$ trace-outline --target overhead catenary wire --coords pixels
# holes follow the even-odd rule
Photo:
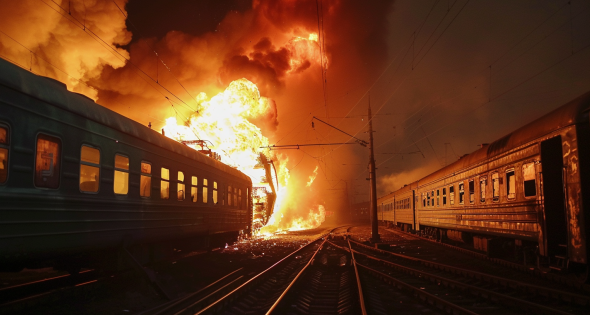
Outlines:
[[[118,50],[114,48],[108,43],[104,40],[91,29],[83,25],[80,21],[70,14],[64,14],[50,5],[44,0],[40,0],[47,6],[65,18],[70,22],[75,25],[87,34],[96,41],[102,42],[101,46],[105,47],[109,51],[114,55],[123,58],[129,64],[163,89],[179,101],[185,106],[193,111],[196,111],[190,107],[187,103],[167,88],[155,80],[142,69],[134,63],[128,58],[122,55]],[[57,6],[62,10],[67,12],[67,10],[53,0],[49,0]]]
[[[579,13],[575,16],[571,18],[566,22],[564,24],[569,22],[572,19],[574,19],[582,13],[583,12],[577,12]],[[519,44],[523,39],[517,43],[509,48],[508,51],[512,50],[514,47],[515,46]],[[495,99],[494,97],[490,95],[490,98],[489,96],[488,101],[491,101]],[[413,114],[411,116],[416,115],[414,114],[418,112],[421,110],[428,105],[428,104],[422,108],[417,111]],[[545,37],[535,44],[535,46],[541,41],[547,38],[547,36],[545,36]],[[553,33],[562,27],[563,25],[554,30],[552,33]],[[517,57],[517,58],[512,61],[510,62],[512,62],[522,56],[522,54],[518,56]],[[543,24],[545,23],[547,19],[543,21],[540,23]],[[360,129],[360,130],[364,129],[365,126],[366,128],[366,124]],[[462,10],[465,6],[467,3],[460,9]],[[449,24],[445,29],[445,30],[451,25]],[[505,53],[501,56],[503,57],[507,54]],[[453,21],[458,16],[456,15],[454,19],[453,17]],[[382,107],[381,106],[378,110],[378,111],[381,110]],[[485,70],[488,71],[488,67],[487,66]],[[556,13],[554,12],[551,16],[552,16]],[[530,48],[529,49],[529,50],[533,48],[534,46]],[[531,33],[530,31],[529,33],[528,37]],[[500,59],[498,59],[494,62],[496,62]],[[332,151],[339,149],[337,148]],[[581,11],[587,11],[585,10],[587,9],[583,10]],[[426,124],[425,123],[421,124],[422,125]],[[538,29],[538,27],[534,28],[537,29]],[[383,103],[385,104],[387,101]],[[416,130],[418,129],[417,127]]]
[[[428,134],[421,138],[415,141],[411,144],[404,148],[404,149],[409,147],[431,135],[432,135],[462,119],[466,115],[471,113],[481,108],[486,105],[490,104],[494,101],[498,99],[502,96],[515,89],[525,83],[533,79],[548,70],[558,65],[590,47],[590,44],[583,47],[572,55],[569,55],[563,58],[552,64],[540,71],[532,75],[526,79],[509,88],[495,97],[491,101],[487,101],[472,109],[463,113],[463,114],[458,116],[458,118]],[[377,165],[381,165],[391,159],[390,158]]]
[[[381,78],[393,64],[399,55],[399,52],[392,61],[385,69],[377,79],[353,107],[349,111],[346,116],[350,114],[354,108],[360,104],[360,102],[373,88]],[[398,71],[409,52],[412,47],[411,44],[414,40],[415,32],[409,37],[410,42],[407,46],[408,48],[396,70],[394,71],[396,72]],[[455,16],[443,31],[439,37],[440,38],[448,28],[452,24],[455,19],[462,11],[462,10],[469,1],[467,0],[467,2]],[[367,127],[369,121],[368,121],[354,134],[355,136]],[[398,86],[391,95],[393,95],[401,85],[410,76],[406,76],[404,80]],[[381,105],[375,113],[377,114],[383,107],[388,101],[381,103]],[[435,41],[419,62],[423,59],[430,50],[436,43]],[[341,147],[337,147],[326,154],[330,154]],[[438,2],[437,0],[431,9],[431,11]],[[425,19],[426,20],[430,15],[430,11]],[[421,29],[422,25],[418,28]]]
[[[503,95],[515,89],[525,83],[531,80],[535,77],[548,70],[552,68],[558,64],[562,62],[567,58],[564,59],[559,61],[542,70],[523,80],[517,84],[499,94],[495,95],[495,98],[490,95],[487,99],[487,103],[482,104],[480,107],[489,103],[500,98]],[[412,142],[413,143],[407,146],[408,147],[412,147],[410,146],[416,145],[417,142],[422,140],[427,137],[439,131],[443,128],[456,122],[454,120],[452,123],[448,124],[429,134],[425,135],[425,137],[423,137],[417,140]],[[587,48],[587,46],[573,52],[574,55],[578,53]],[[575,16],[570,18],[568,21],[573,23],[572,20],[576,18],[582,12],[580,12]],[[380,165],[384,164],[385,163],[393,157],[392,157],[388,159],[379,164]],[[422,108],[410,116],[412,116],[419,112],[424,108],[424,107]],[[516,45],[522,41],[522,40],[515,44]],[[501,56],[502,57],[506,55],[506,53]],[[517,57],[518,58],[523,55],[522,54]],[[488,71],[487,67],[486,67],[485,71]],[[547,36],[546,35],[543,39],[547,38]],[[463,117],[465,115],[468,113],[464,113]],[[473,110],[477,110],[479,107],[475,109]],[[553,31],[555,32],[557,29]],[[534,28],[537,29],[538,27]],[[512,49],[513,47],[509,48]],[[532,49],[532,46],[531,48],[528,49]],[[337,147],[335,150],[338,149]],[[543,23],[545,22],[544,20]],[[427,106],[426,104],[425,107]],[[333,149],[332,152],[334,151]]]
[[[87,87],[92,89],[95,88],[91,86],[86,82],[80,78],[76,78],[57,66],[52,63],[47,59],[43,58],[20,42],[1,30],[0,29],[0,33],[7,37],[28,51],[32,55],[30,56],[35,56],[37,60],[40,60],[46,63],[53,68],[64,74],[64,75],[77,82],[81,83]],[[0,55],[4,59],[24,69],[28,69],[26,66],[16,61],[5,55]],[[45,75],[32,69],[32,64],[29,65],[28,70],[33,73],[39,75]],[[146,116],[158,121],[165,122],[165,121],[155,117],[149,115],[145,113],[140,113]]]
[[[177,82],[184,90],[189,96],[191,100],[195,101],[196,103],[196,98],[192,96],[190,92],[186,88],[180,81],[172,71],[170,67],[160,58],[160,56],[156,50],[155,47],[151,46],[146,42],[142,41],[155,55],[157,59],[159,62],[156,63],[157,69],[158,71],[158,66],[161,61],[163,65],[174,78]],[[142,36],[140,31],[124,12],[114,0],[111,0],[114,4],[119,10],[124,17],[125,17],[127,22],[131,25],[140,36],[141,38]]]

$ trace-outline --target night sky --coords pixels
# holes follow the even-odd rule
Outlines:
[[[189,114],[194,110],[194,96],[203,91],[211,96],[223,90],[231,81],[244,77],[258,84],[261,94],[276,101],[277,115],[270,124],[261,123],[262,133],[277,145],[349,141],[350,137],[315,121],[312,129],[312,117],[316,116],[359,138],[366,139],[367,108],[369,101],[376,116],[374,120],[379,195],[392,191],[433,171],[539,117],[590,90],[590,1],[466,1],[386,1],[304,0],[162,1],[116,0],[119,8],[111,1],[71,1],[29,0],[16,2],[0,0],[0,56],[42,75],[50,76],[66,82],[70,90],[84,93],[103,105],[146,125],[150,122],[159,129],[166,117]],[[346,182],[355,201],[368,200],[367,150],[359,145],[309,147],[303,150],[280,152],[288,158],[292,176],[305,178],[319,165],[318,179],[326,204],[342,198]],[[322,27],[327,68],[323,85],[321,62],[309,54],[300,55],[302,62],[295,68],[289,63],[295,53],[290,43],[295,36],[307,38],[310,33],[318,33],[318,24]],[[162,88],[153,85],[152,78],[177,97],[175,110],[163,95],[173,97]],[[103,44],[88,35],[87,27],[103,39]],[[156,59],[154,50],[169,69],[169,73]],[[37,54],[31,65],[31,54],[21,44]],[[67,9],[78,22],[68,20]],[[323,12],[318,23],[319,4]]]

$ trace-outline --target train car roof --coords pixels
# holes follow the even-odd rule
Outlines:
[[[589,123],[588,118],[588,113],[590,110],[590,91],[526,125],[479,149],[470,154],[463,156],[457,161],[422,178],[388,195],[401,193],[408,187],[415,187],[418,185],[427,184],[442,177],[453,174],[483,161],[497,156],[550,133],[561,128],[579,123]]]
[[[590,91],[526,125],[504,136],[488,145],[484,145],[479,149],[470,154],[464,156],[457,161],[419,180],[420,184],[427,183],[447,175],[452,174],[488,159],[495,157],[534,140],[544,136],[554,131],[567,126],[583,122],[588,123],[588,112],[590,109]]]
[[[411,191],[416,188],[417,184],[417,182],[413,182],[405,185],[399,189],[395,191],[378,198],[378,200],[383,200],[387,199],[392,198],[395,196],[403,194]]]
[[[189,147],[166,137],[155,131],[96,103],[91,99],[83,95],[68,91],[66,85],[53,79],[34,74],[0,58],[0,84],[32,96],[38,99],[96,122],[155,145],[164,149],[184,156],[250,182],[252,181],[247,175],[223,163],[204,155]]]

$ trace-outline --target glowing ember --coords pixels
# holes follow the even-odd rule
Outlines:
[[[279,187],[273,214],[264,228],[260,230],[260,234],[268,234],[283,230],[300,230],[318,227],[325,220],[325,211],[322,205],[305,204],[308,208],[305,216],[299,216],[292,213],[302,211],[301,194],[305,194],[304,189],[297,187],[293,190],[289,184],[290,175],[287,167],[288,157],[280,155],[267,156],[268,159],[272,159],[277,170],[277,178],[266,178],[264,169],[260,167],[259,154],[259,148],[269,144],[268,138],[262,135],[262,130],[254,123],[261,124],[276,123],[276,109],[273,101],[261,95],[256,85],[245,79],[240,79],[230,83],[226,90],[208,100],[204,93],[200,93],[196,99],[199,104],[198,112],[192,114],[184,125],[180,125],[175,117],[167,118],[165,128],[165,135],[178,141],[191,140],[197,138],[210,141],[209,148],[219,154],[223,162],[237,168],[250,177],[255,188],[252,193],[254,198],[264,200],[267,191],[270,191],[269,181],[278,182]],[[306,186],[310,187],[317,174],[317,167]],[[260,223],[263,219],[255,216],[253,224]],[[201,147],[194,147],[197,151]]]

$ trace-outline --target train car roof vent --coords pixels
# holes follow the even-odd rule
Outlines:
[[[75,94],[85,98],[90,101],[94,103],[96,102],[91,98],[83,94],[79,93],[73,92]]]
[[[43,76],[39,76],[42,78],[50,81],[56,84],[57,84],[67,90],[67,85],[64,83],[58,80],[54,79],[50,77]]]

